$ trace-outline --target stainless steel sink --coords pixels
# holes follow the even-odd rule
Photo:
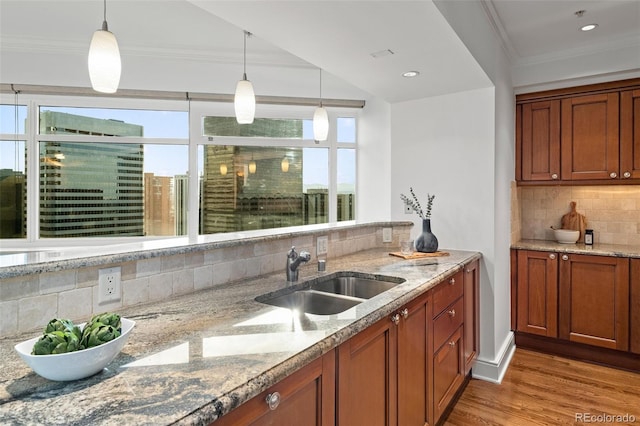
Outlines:
[[[329,315],[341,313],[348,309],[361,303],[362,299],[319,292],[311,290],[300,290],[294,292],[261,300],[255,299],[259,302],[311,314],[324,315]]]
[[[337,276],[311,284],[311,289],[330,293],[349,296],[364,299],[368,299],[392,288],[404,281],[403,279],[398,279],[394,277],[385,277],[387,280],[381,279],[364,278],[360,276],[346,275],[348,276]]]
[[[333,274],[303,282],[295,287],[274,293],[258,296],[255,300],[261,303],[296,310],[301,313],[306,313],[320,315],[329,315],[341,313],[383,292],[388,290],[405,281],[401,278],[367,274],[357,272],[341,271]]]

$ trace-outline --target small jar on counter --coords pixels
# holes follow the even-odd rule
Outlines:
[[[591,229],[587,229],[585,230],[584,241],[585,245],[587,245],[592,246],[593,244],[594,239],[593,230]]]

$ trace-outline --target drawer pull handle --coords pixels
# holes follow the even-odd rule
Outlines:
[[[615,172],[611,172],[610,174],[610,178],[615,179],[617,177],[617,173]]]
[[[278,407],[281,400],[281,396],[279,392],[276,391],[267,395],[266,400],[266,402],[271,410],[275,410]]]
[[[631,177],[631,173],[629,171],[625,171],[627,172],[624,172],[623,177],[625,178],[629,178]]]
[[[456,313],[455,309],[452,309],[448,311],[448,313],[452,318],[455,317]]]
[[[553,180],[557,180],[558,178],[558,174],[554,173],[551,175],[551,177]]]
[[[402,316],[406,319],[407,318],[409,313],[408,308],[405,308],[400,312]]]
[[[398,325],[400,321],[400,316],[397,312],[396,314],[392,315],[390,319],[396,325]]]
[[[456,344],[456,342],[454,341],[450,341],[449,344],[449,346],[454,347]]]
[[[567,255],[563,255],[562,258],[563,261],[567,261],[569,258],[569,256]]]
[[[556,259],[556,255],[552,253],[552,254],[549,255],[549,257],[551,260],[555,260]]]
[[[449,281],[449,284],[453,285],[453,283],[454,285],[456,281],[455,278],[451,278]]]

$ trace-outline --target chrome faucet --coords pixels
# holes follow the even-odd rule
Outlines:
[[[295,246],[292,247],[288,254],[287,253],[286,272],[287,282],[296,282],[298,279],[298,268],[301,263],[305,263],[309,261],[311,257],[310,253],[306,251],[302,251],[298,254],[295,250]]]

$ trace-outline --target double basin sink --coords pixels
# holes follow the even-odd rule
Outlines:
[[[320,315],[327,315],[338,314],[398,285],[405,281],[403,278],[346,271],[342,271],[307,281],[299,284],[294,287],[256,297],[257,302],[298,311],[300,313],[304,313]]]

